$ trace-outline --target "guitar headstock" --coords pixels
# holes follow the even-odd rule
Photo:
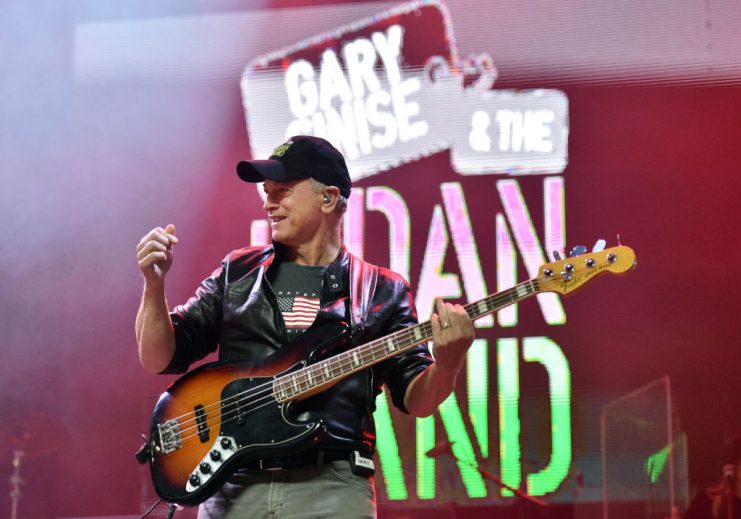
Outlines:
[[[557,292],[563,294],[570,293],[592,279],[597,275],[606,272],[617,274],[622,274],[636,266],[636,257],[634,251],[630,248],[622,245],[595,252],[582,254],[544,264],[540,267],[537,282],[539,291]]]

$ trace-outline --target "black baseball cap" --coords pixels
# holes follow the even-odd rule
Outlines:
[[[284,143],[278,146],[267,160],[256,160],[240,161],[237,166],[237,174],[244,181],[253,183],[262,182],[266,179],[278,181],[286,181],[297,180],[311,177],[329,186],[338,187],[342,196],[349,199],[352,183],[343,155],[331,144],[327,140],[318,137],[303,135],[298,135],[290,138]]]

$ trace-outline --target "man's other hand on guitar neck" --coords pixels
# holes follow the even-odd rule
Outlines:
[[[433,344],[432,352],[436,362],[430,366],[412,381],[407,389],[404,401],[406,409],[413,415],[419,417],[429,416],[452,392],[457,375],[463,364],[468,349],[472,344],[474,336],[474,330],[473,323],[463,306],[445,303],[440,299],[436,299],[436,314],[432,316]]]

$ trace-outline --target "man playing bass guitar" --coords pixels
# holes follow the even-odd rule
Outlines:
[[[351,180],[343,156],[326,140],[309,136],[295,136],[276,148],[268,160],[242,161],[237,167],[238,177],[247,182],[262,182],[273,245],[266,247],[251,247],[230,252],[215,271],[203,281],[193,297],[170,312],[165,298],[165,277],[173,262],[173,246],[178,242],[173,225],[155,228],[145,235],[137,246],[137,259],[145,281],[142,301],[136,319],[136,333],[141,364],[150,373],[183,373],[195,361],[217,350],[223,363],[266,362],[287,352],[300,360],[304,354],[321,358],[384,336],[418,323],[410,288],[402,276],[383,268],[375,267],[349,254],[341,240],[341,222],[351,190]],[[431,320],[434,360],[424,343],[352,374],[298,402],[295,417],[312,419],[322,424],[321,433],[306,449],[243,463],[199,508],[199,518],[234,517],[375,517],[375,496],[372,476],[375,435],[372,416],[376,398],[385,383],[395,407],[418,418],[430,415],[451,392],[473,337],[473,324],[463,307],[438,300]],[[325,327],[340,322],[351,323],[349,337],[340,350],[313,348],[301,339],[308,336],[320,344]],[[284,423],[251,423],[248,416],[244,426],[263,434],[268,444]],[[273,376],[284,368],[277,366]]]

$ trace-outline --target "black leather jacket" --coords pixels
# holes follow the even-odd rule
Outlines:
[[[193,297],[170,313],[175,330],[176,349],[173,359],[163,373],[183,373],[194,362],[219,348],[220,361],[235,362],[263,359],[280,348],[290,347],[283,319],[267,274],[274,259],[280,262],[281,246],[253,247],[233,251],[222,261],[222,265],[203,281]],[[433,362],[427,347],[422,345],[341,380],[331,388],[302,402],[308,411],[321,410],[327,426],[327,434],[321,445],[330,449],[362,449],[372,453],[375,445],[375,431],[372,418],[376,398],[384,383],[388,386],[394,405],[406,413],[403,402],[408,383]],[[408,284],[402,277],[386,269],[380,268],[376,288],[370,302],[364,328],[353,339],[353,344],[361,344],[417,323],[416,311]],[[348,274],[350,261],[363,261],[354,257],[343,248],[338,258],[325,270],[319,311],[312,328],[330,321],[349,322],[350,303]]]

